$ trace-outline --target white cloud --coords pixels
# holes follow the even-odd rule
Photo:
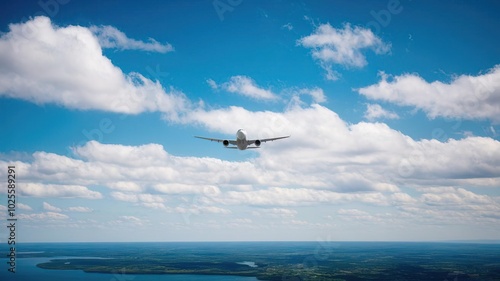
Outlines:
[[[256,216],[268,217],[284,219],[285,218],[292,218],[296,216],[298,212],[296,210],[284,208],[265,208],[267,209],[258,210],[251,213]]]
[[[392,203],[392,204],[396,205],[413,204],[417,202],[417,200],[412,197],[408,194],[400,192],[397,192],[390,195],[390,199]]]
[[[138,202],[139,199],[138,198],[136,194],[127,193],[119,192],[112,192],[110,195],[115,199],[120,201],[131,202],[133,203]]]
[[[327,72],[326,76],[328,80],[336,80],[340,77],[338,73],[331,68],[335,64],[341,65],[345,67],[354,67],[359,68],[364,67],[367,63],[366,59],[362,52],[365,49],[372,49],[377,54],[389,53],[391,47],[390,44],[385,43],[369,29],[357,26],[353,27],[349,24],[345,24],[342,28],[335,28],[328,24],[321,24],[313,33],[298,40],[298,44],[311,49],[313,58],[319,61],[320,66]]]
[[[203,214],[230,214],[231,212],[230,210],[214,206],[191,206],[189,207],[177,207],[172,210],[173,211],[177,213],[186,214],[194,214],[198,215]]]
[[[57,104],[69,108],[84,110],[100,110],[121,113],[132,114],[157,111],[163,113],[166,119],[174,120],[189,107],[189,103],[183,94],[171,89],[169,94],[158,82],[154,82],[137,73],[125,74],[106,57],[102,55],[102,50],[97,38],[88,28],[77,26],[58,27],[53,25],[48,17],[37,17],[27,22],[19,24],[11,24],[9,32],[0,37],[0,96],[25,100],[38,104]]]
[[[221,88],[229,92],[234,93],[256,99],[261,100],[274,100],[278,99],[278,96],[270,90],[263,89],[256,85],[255,81],[249,77],[245,76],[232,76],[229,81],[218,85],[212,80],[206,80],[213,89]]]
[[[167,207],[163,204],[165,203],[157,202],[144,202],[140,204],[143,206],[151,209],[162,210],[169,210],[171,209]]]
[[[371,214],[365,211],[364,211],[357,209],[338,209],[337,213],[342,219],[350,221],[354,221],[352,220],[358,221],[369,222],[380,221],[380,218],[376,215]]]
[[[102,48],[115,48],[125,50],[140,50],[163,53],[170,52],[175,49],[169,43],[162,44],[158,42],[152,38],[149,38],[149,42],[145,42],[136,40],[129,38],[122,32],[114,27],[110,26],[93,26],[89,28],[97,37]]]
[[[139,185],[138,183],[134,182],[126,182],[121,181],[117,182],[112,182],[106,185],[109,187],[116,190],[128,192],[142,192],[144,188]],[[81,151],[79,152],[83,153],[85,152]]]
[[[129,202],[133,202],[156,203],[160,203],[164,202],[164,200],[161,196],[143,193],[143,194],[126,193],[120,192],[113,192],[112,191],[111,196],[117,200]]]
[[[275,100],[280,98],[277,94],[269,90],[262,89],[256,85],[254,80],[249,77],[243,76],[232,76],[230,81],[218,85],[213,79],[209,79],[205,82],[214,90],[223,89],[229,92],[236,93],[257,99]],[[288,88],[281,91],[281,94],[290,95],[292,96],[292,102],[296,99],[300,99],[300,95],[307,95],[311,97],[314,103],[322,103],[326,101],[326,96],[322,88],[316,87],[310,88]]]
[[[30,211],[33,209],[30,206],[22,203],[17,203],[17,208],[22,209],[20,210],[25,210]]]
[[[206,81],[209,86],[214,90],[217,90],[218,88],[218,86],[216,82],[212,79],[207,79]]]
[[[339,72],[332,69],[332,65],[331,64],[322,62],[321,64],[320,62],[320,66],[326,71],[325,78],[330,81],[336,81],[340,79],[342,75]]]
[[[35,221],[44,220],[65,220],[70,218],[67,215],[55,212],[43,212],[45,213],[27,214],[19,214],[17,217],[22,220],[30,220]]]
[[[89,141],[84,146],[74,147],[73,149],[74,153],[86,160],[112,164],[126,163],[126,165],[131,166],[159,165],[168,159],[169,155],[160,144],[148,144],[137,146],[111,145],[102,145],[101,143],[94,141]],[[119,187],[127,189],[138,189],[138,185],[131,185],[128,183],[119,182],[112,185],[115,187]]]
[[[367,104],[367,109],[364,116],[367,119],[371,121],[378,119],[398,119],[399,117],[396,113],[388,111],[384,109],[378,104]]]
[[[285,24],[281,27],[284,28],[290,31],[293,29],[293,25],[290,23],[286,23],[288,24]]]
[[[448,186],[441,186],[437,187],[418,187],[416,190],[423,193],[417,198],[406,202],[398,207],[401,211],[401,215],[405,217],[410,218],[416,222],[427,224],[470,224],[474,225],[483,223],[492,224],[500,222],[500,201],[491,196],[478,194],[463,188],[459,188]]]
[[[77,212],[86,213],[91,212],[94,210],[91,208],[79,206],[76,207],[69,207],[68,210],[72,212]]]
[[[126,222],[131,223],[138,226],[142,226],[144,223],[145,222],[141,219],[137,217],[133,216],[121,216],[120,219]],[[119,221],[120,224],[123,221]]]
[[[326,101],[326,97],[323,90],[320,88],[316,87],[308,89],[308,88],[299,89],[298,92],[301,95],[308,95],[312,98],[314,103],[322,103]]]
[[[496,122],[500,122],[500,65],[498,65],[486,73],[475,76],[467,75],[460,75],[448,83],[438,81],[428,82],[419,76],[414,74],[406,74],[394,77],[390,80],[388,75],[382,74],[381,81],[373,85],[358,89],[358,92],[370,99],[386,101],[405,106],[413,106],[424,111],[430,118],[445,117],[471,119],[489,119]]]
[[[220,190],[217,186],[213,185],[200,185],[196,184],[196,185],[185,184],[173,183],[168,184],[157,184],[153,186],[154,189],[162,193],[167,194],[205,194],[210,195],[219,194]]]
[[[437,205],[441,206],[452,205],[460,205],[460,207],[465,207],[470,204],[479,205],[495,204],[494,200],[490,197],[486,195],[479,195],[467,190],[460,188],[441,188],[437,189],[420,189],[427,192],[423,194],[420,199],[422,202],[428,205]]]
[[[74,196],[77,189],[88,197],[93,192],[83,186],[99,186],[112,188],[110,197],[136,206],[160,210],[164,213],[199,214],[231,214],[240,206],[264,208],[274,217],[293,217],[296,206],[319,206],[331,204],[346,205],[343,209],[350,209],[349,204],[362,203],[382,208],[392,208],[392,215],[373,215],[375,221],[389,221],[402,214],[415,220],[427,221],[427,216],[434,218],[439,206],[447,206],[458,213],[449,215],[456,217],[466,212],[457,205],[448,203],[455,199],[477,209],[473,214],[491,217],[495,204],[476,193],[472,194],[474,188],[500,186],[500,142],[490,138],[471,137],[443,142],[438,140],[416,140],[381,123],[361,122],[349,125],[334,112],[318,103],[308,106],[298,102],[282,112],[250,111],[240,107],[232,107],[213,110],[196,110],[183,122],[199,124],[208,129],[223,133],[234,133],[236,124],[245,124],[250,137],[261,138],[279,135],[293,135],[286,141],[269,143],[256,153],[257,157],[239,161],[228,161],[205,157],[182,157],[169,154],[159,143],[136,146],[105,144],[93,141],[73,149],[76,159],[47,152],[35,152],[30,159],[14,162],[19,172],[28,176],[33,185],[43,186],[30,193],[64,197],[69,193]],[[443,186],[452,186],[456,189],[446,191],[452,195],[440,195],[425,189],[430,183]],[[76,189],[54,192],[62,186],[81,186]],[[489,209],[480,209],[480,201],[488,202]],[[410,188],[421,193],[403,192],[401,188]],[[0,160],[0,166],[9,164]],[[59,182],[56,187],[50,182]]]
[[[46,202],[43,202],[43,209],[48,211],[55,212],[59,212],[63,211],[61,209],[50,204]]]
[[[115,192],[111,192],[111,197],[117,200],[122,201],[133,203],[149,208],[153,209],[162,210],[170,210],[162,203],[165,201],[160,195],[156,195],[145,193],[138,194],[132,193]]]
[[[236,191],[231,191],[224,193],[217,197],[212,198],[211,200],[218,203],[234,205],[273,206],[290,206],[313,205],[324,203],[343,203],[355,201],[378,205],[387,205],[387,199],[382,193],[341,193],[324,190],[318,190],[303,188],[288,188],[272,187],[270,188],[252,191],[246,191],[242,192]]]
[[[90,190],[86,187],[77,185],[59,185],[53,184],[31,183],[24,183],[18,187],[22,195],[26,196],[41,197],[53,197],[74,198],[97,199],[102,199],[102,194],[98,192]]]
[[[252,138],[262,138],[279,135],[293,135],[286,141],[269,143],[259,151],[256,159],[234,162],[211,158],[181,157],[171,155],[159,144],[132,146],[104,144],[93,141],[73,149],[79,159],[43,152],[35,152],[31,162],[17,162],[20,172],[30,176],[30,181],[39,183],[26,184],[26,195],[39,196],[100,198],[102,194],[90,190],[84,186],[107,186],[115,190],[111,195],[115,199],[142,205],[147,204],[160,208],[165,197],[194,195],[208,202],[229,203],[233,202],[254,205],[297,205],[301,203],[314,204],[339,200],[344,202],[359,201],[364,202],[371,198],[375,204],[384,204],[405,198],[392,198],[372,197],[378,193],[397,193],[401,184],[413,186],[426,186],[430,180],[443,185],[451,185],[468,189],[474,186],[498,186],[500,171],[500,142],[490,138],[472,137],[444,142],[436,140],[415,140],[381,123],[367,123],[347,124],[334,112],[318,104],[307,107],[294,106],[281,113],[264,111],[254,112],[237,107],[205,111],[200,110],[190,115],[189,123],[199,123],[212,130],[224,133],[235,133],[234,124],[248,124],[247,131],[253,133]],[[354,192],[365,196],[344,197],[338,194]],[[145,192],[162,194],[149,194],[150,198],[143,196]],[[56,180],[60,185],[46,184]]]

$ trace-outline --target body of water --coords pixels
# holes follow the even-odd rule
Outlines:
[[[0,280],[5,281],[85,281],[89,280],[96,281],[257,281],[256,277],[227,276],[205,275],[164,274],[138,275],[126,275],[119,272],[113,274],[95,273],[87,273],[80,270],[51,270],[38,268],[36,265],[54,259],[67,257],[55,257],[45,258],[18,258],[16,264],[16,273],[12,273],[8,271],[7,259],[1,258],[0,261],[1,267],[0,276]]]

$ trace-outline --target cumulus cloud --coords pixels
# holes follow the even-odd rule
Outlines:
[[[276,100],[280,98],[279,95],[271,91],[259,87],[252,78],[245,76],[232,76],[229,82],[218,84],[213,80],[209,79],[205,82],[214,90],[224,89],[226,91],[239,94],[257,99],[266,100]],[[300,96],[308,96],[312,99],[313,103],[324,103],[327,99],[323,89],[318,87],[304,88],[293,88],[287,88],[281,91],[280,94],[290,96],[290,104],[296,103],[303,104]]]
[[[141,194],[126,193],[120,192],[112,192],[111,195],[114,198],[121,201],[134,202],[155,203],[161,203],[165,200],[158,195],[146,194],[145,193]]]
[[[284,208],[267,208],[265,209],[259,210],[252,212],[254,216],[259,216],[277,218],[283,219],[286,218],[292,218],[296,216],[298,212],[296,210]]]
[[[144,220],[141,219],[135,216],[120,216],[120,220],[119,220],[116,222],[122,224],[120,223],[127,222],[138,226],[142,226],[144,224]]]
[[[93,26],[89,28],[97,37],[102,48],[115,48],[125,50],[140,50],[163,53],[170,52],[175,49],[169,43],[162,44],[158,42],[152,38],[149,38],[149,42],[145,42],[136,40],[129,38],[122,32],[116,28],[111,26]]]
[[[304,47],[312,49],[312,54],[313,58],[319,61],[321,67],[327,71],[327,79],[331,80],[335,80],[339,78],[339,74],[331,68],[335,64],[347,67],[352,67],[359,68],[364,67],[367,63],[366,59],[362,51],[365,49],[371,49],[377,54],[384,54],[389,52],[391,47],[390,44],[385,43],[369,29],[357,26],[352,27],[350,24],[346,24],[341,28],[334,28],[329,23],[318,26],[313,33],[298,40],[298,44]]]
[[[46,184],[40,183],[25,183],[21,185],[20,184],[19,189],[22,195],[26,196],[41,197],[74,198],[97,199],[102,199],[102,194],[98,192],[90,190],[86,186],[72,185]]]
[[[454,78],[451,82],[447,83],[439,81],[428,82],[419,76],[414,74],[404,74],[399,76],[391,77],[385,74],[381,74],[381,81],[373,85],[358,89],[358,92],[370,99],[389,102],[404,106],[412,106],[425,112],[430,118],[443,117],[470,119],[488,119],[496,122],[500,122],[500,66],[498,65],[486,73],[474,76],[470,75],[461,75]]]
[[[137,194],[133,193],[115,192],[111,192],[111,197],[119,201],[123,201],[133,203],[145,207],[152,209],[161,210],[170,210],[164,204],[164,199],[160,195],[156,195],[145,193]]]
[[[324,92],[321,88],[315,87],[313,88],[309,88],[293,89],[291,90],[292,94],[297,95],[298,95],[298,100],[296,101],[300,101],[300,96],[303,95],[311,96],[313,103],[322,103],[326,101],[327,100],[326,96]]]
[[[367,193],[342,193],[323,190],[317,190],[305,188],[289,188],[271,187],[271,188],[252,191],[230,191],[210,199],[216,202],[231,205],[236,205],[271,206],[299,206],[314,205],[324,203],[343,203],[355,201],[378,205],[387,205],[386,197],[382,194],[373,192]]]
[[[18,203],[17,205],[17,209],[18,208],[22,210],[24,210],[31,211],[32,209],[29,205],[21,203]]]
[[[159,192],[166,194],[208,194],[210,195],[215,194],[219,194],[220,190],[217,186],[213,185],[193,185],[187,184],[172,183],[168,184],[157,184],[152,187]]]
[[[79,206],[75,207],[69,207],[68,210],[72,212],[76,212],[85,213],[92,212],[93,210],[92,208],[86,207]]]
[[[487,195],[478,194],[463,188],[448,186],[434,186],[430,187],[418,187],[414,189],[421,193],[419,197],[409,200],[405,200],[405,203],[397,206],[402,216],[420,223],[429,224],[434,224],[438,223],[447,224],[467,224],[498,223],[500,217],[498,214],[500,211],[500,201],[491,196]]]
[[[56,212],[43,212],[45,213],[25,214],[19,214],[17,217],[22,220],[30,220],[34,221],[45,220],[64,220],[69,219],[69,216]]]
[[[0,36],[0,96],[20,99],[39,104],[55,104],[74,109],[85,110],[98,110],[129,114],[137,114],[143,112],[162,112],[167,120],[175,120],[189,105],[183,94],[173,89],[169,93],[157,82],[152,81],[137,73],[125,74],[106,57],[102,53],[102,48],[97,37],[87,28],[79,26],[58,27],[53,25],[49,18],[40,16],[23,23],[9,25],[10,31]]]
[[[228,215],[235,206],[246,205],[265,209],[275,216],[294,216],[293,207],[318,205],[363,203],[380,208],[393,208],[409,217],[419,216],[418,210],[425,210],[425,206],[448,205],[455,198],[469,198],[467,202],[489,202],[489,207],[498,204],[471,190],[475,188],[500,186],[500,142],[490,138],[472,137],[456,140],[416,140],[382,123],[347,123],[331,110],[319,104],[307,106],[299,104],[288,107],[284,112],[250,111],[240,107],[233,107],[211,110],[198,109],[184,122],[199,124],[210,130],[225,133],[235,133],[234,124],[249,124],[246,128],[256,138],[291,134],[289,141],[270,143],[257,152],[256,158],[239,161],[228,161],[205,157],[182,157],[169,154],[161,144],[146,144],[137,146],[105,144],[94,141],[73,148],[75,158],[44,152],[36,152],[28,159],[14,162],[19,172],[29,176],[30,184],[24,184],[28,191],[19,190],[33,196],[100,198],[100,193],[90,190],[85,186],[99,186],[111,188],[111,199],[127,202],[134,206],[150,208],[168,213],[197,214],[208,213]],[[452,186],[458,189],[449,191],[453,195],[441,195],[421,188],[427,188],[431,183],[443,186]],[[416,190],[422,194],[404,193],[402,187]],[[394,216],[381,215],[374,218],[392,220]],[[489,210],[480,209],[488,216]],[[9,164],[0,160],[0,166]],[[49,184],[57,180],[58,185]],[[479,209],[479,204],[471,205]]]
[[[55,212],[59,212],[63,211],[61,209],[50,204],[46,202],[43,202],[43,209],[48,211]]]
[[[213,214],[230,214],[231,212],[230,210],[214,206],[199,206],[193,205],[195,206],[185,207],[177,207],[172,210],[173,211],[177,213],[186,214],[193,214],[197,215],[206,213]]]
[[[106,185],[112,189],[128,192],[139,192],[143,191],[144,188],[139,185],[138,183],[132,182],[125,182],[121,181],[117,182],[112,182]]]
[[[337,211],[337,214],[342,218],[351,221],[351,220],[364,221],[376,221],[378,218],[375,216],[365,211],[364,211],[357,209],[344,209],[342,208]]]
[[[347,198],[337,195],[345,193],[398,193],[402,184],[416,186],[428,185],[429,181],[461,187],[498,185],[500,172],[500,143],[492,138],[470,137],[459,140],[450,139],[445,142],[434,140],[415,140],[381,123],[367,123],[347,124],[334,112],[318,104],[305,107],[292,107],[281,113],[264,111],[253,112],[239,107],[193,112],[188,122],[200,124],[211,130],[223,133],[235,133],[234,124],[248,124],[247,131],[255,134],[251,138],[262,138],[279,135],[292,135],[289,141],[269,143],[266,148],[258,151],[258,158],[235,162],[211,158],[181,157],[170,155],[160,144],[148,144],[136,146],[105,144],[93,141],[73,149],[77,159],[46,152],[33,153],[32,161],[15,163],[19,170],[29,176],[32,182],[24,185],[26,194],[31,196],[101,198],[101,193],[90,190],[85,186],[106,186],[113,189],[112,197],[119,200],[140,204],[154,204],[157,208],[163,203],[162,196],[174,196],[193,195],[224,204],[234,202],[256,205],[289,205],[299,204],[309,197],[313,204],[325,200],[334,201],[366,200],[362,197]],[[405,198],[382,198],[376,203],[383,204]],[[141,194],[151,193],[149,199]],[[44,183],[57,181],[58,185]],[[275,196],[283,191],[284,196]]]
[[[168,159],[168,154],[164,149],[162,145],[156,144],[148,144],[137,146],[111,145],[103,145],[100,143],[95,141],[91,141],[82,146],[74,147],[73,152],[84,159],[92,161],[97,161],[105,163],[115,164],[126,163],[126,165],[140,166],[155,165],[162,163]],[[116,186],[127,189],[128,188],[136,189],[138,187],[129,183],[120,182],[113,185]]]
[[[372,121],[378,119],[397,119],[400,117],[395,113],[384,109],[378,104],[367,104],[367,108],[364,117],[369,120]]]
[[[248,97],[259,100],[274,100],[278,99],[278,96],[270,90],[263,89],[256,84],[254,80],[246,76],[232,76],[229,81],[221,84],[217,86],[216,82],[210,79],[207,82],[211,88],[216,89],[220,88],[231,93],[234,93]]]

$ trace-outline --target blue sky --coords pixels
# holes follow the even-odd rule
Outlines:
[[[4,122],[0,122],[0,166],[16,165],[18,176],[19,241],[202,241],[225,240],[432,240],[499,239],[500,214],[500,93],[499,4],[494,1],[355,1],[172,1],[72,1],[53,0],[36,2],[24,1],[0,5],[0,113]],[[290,139],[264,144],[259,150],[237,151],[192,137],[196,135],[232,139],[238,128],[245,128],[252,139],[292,134]],[[6,217],[6,189],[0,202],[0,218]]]

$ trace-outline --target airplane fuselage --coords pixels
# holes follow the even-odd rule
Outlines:
[[[236,134],[236,140],[237,144],[236,144],[239,150],[245,150],[247,147],[248,146],[247,141],[246,133],[243,129],[239,129]]]

